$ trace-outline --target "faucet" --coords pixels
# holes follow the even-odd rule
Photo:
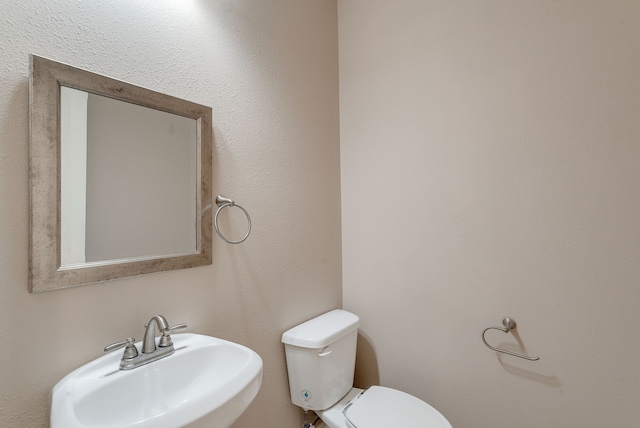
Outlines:
[[[133,369],[173,354],[175,351],[170,334],[174,331],[186,328],[187,324],[180,324],[170,327],[165,317],[161,315],[154,315],[145,326],[145,331],[144,338],[140,355],[135,344],[135,339],[131,337],[123,341],[114,343],[103,348],[106,353],[120,348],[125,347],[124,353],[120,362],[120,370],[126,370]],[[161,335],[156,347],[155,334],[156,336],[156,325]]]
[[[152,353],[156,351],[155,336],[155,326],[157,323],[158,329],[162,334],[164,338],[165,331],[169,328],[166,318],[161,315],[155,315],[145,326],[146,328],[142,348],[142,354],[148,354]],[[160,346],[165,347],[170,345],[164,345],[160,344]]]

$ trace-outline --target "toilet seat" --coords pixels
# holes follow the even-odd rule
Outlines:
[[[418,426],[428,428],[452,428],[451,424],[435,409],[425,402],[411,395],[394,389],[378,386],[372,386],[363,393],[344,410],[345,419],[349,428],[381,428]]]

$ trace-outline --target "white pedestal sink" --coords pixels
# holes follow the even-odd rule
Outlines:
[[[186,427],[227,428],[247,409],[261,387],[263,363],[258,354],[244,346],[212,337],[195,334],[173,334],[172,338],[176,350],[174,354],[146,365],[130,370],[118,370],[121,354],[117,351],[103,356],[70,373],[53,388],[51,396],[51,428],[167,428]]]

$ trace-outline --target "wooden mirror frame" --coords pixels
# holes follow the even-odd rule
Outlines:
[[[34,55],[30,55],[30,225],[29,292],[37,292],[57,289],[164,271],[212,264],[211,224],[212,182],[212,108],[150,90]],[[94,262],[78,265],[61,267],[60,224],[60,86],[68,87],[193,119],[197,121],[197,167],[196,250],[191,253]]]

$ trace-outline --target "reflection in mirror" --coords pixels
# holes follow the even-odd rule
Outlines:
[[[211,264],[211,195],[212,159],[211,108],[129,84],[40,57],[32,56],[30,87],[30,172],[31,182],[30,291],[43,291],[167,270]]]
[[[196,251],[196,120],[62,86],[61,94],[61,266],[65,266],[119,259],[192,253]]]

